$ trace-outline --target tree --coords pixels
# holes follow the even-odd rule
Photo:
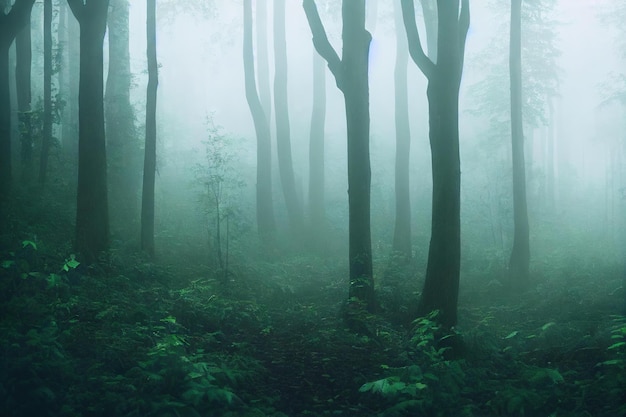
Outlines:
[[[349,265],[350,273],[349,300],[361,304],[369,310],[375,309],[375,298],[372,262],[370,219],[370,193],[371,175],[369,149],[370,118],[369,110],[368,59],[371,35],[365,28],[365,0],[343,0],[342,5],[342,39],[343,43],[342,58],[340,58],[329,42],[314,0],[304,0],[303,5],[313,37],[313,44],[320,55],[325,59],[338,87],[344,95],[347,122],[349,221]]]
[[[16,67],[15,71],[18,114],[20,137],[22,179],[28,182],[31,178],[33,161],[33,142],[31,120],[31,102],[32,98],[31,89],[31,74],[32,58],[31,29],[30,18],[15,38],[16,54]]]
[[[146,109],[145,154],[144,161],[141,214],[141,248],[150,255],[154,255],[155,246],[154,241],[155,192],[156,156],[156,114],[158,79],[158,66],[156,48],[156,0],[147,0],[147,22],[146,26],[147,36],[148,79]]]
[[[52,43],[52,0],[44,0],[44,57],[44,69],[43,73],[44,79],[43,85],[44,95],[43,99],[44,103],[43,120],[42,139],[40,160],[39,181],[40,186],[44,187],[46,180],[50,146],[52,141],[52,127],[53,123],[52,114]]]
[[[395,253],[405,260],[410,259],[412,255],[411,236],[411,227],[409,178],[410,134],[408,103],[407,70],[408,58],[408,46],[402,23],[402,13],[397,1],[394,5],[395,9],[394,13],[396,30],[396,59],[394,71],[395,107],[394,115],[396,142],[395,177],[395,217],[393,247]]]
[[[292,158],[288,104],[287,83],[288,71],[285,26],[285,11],[286,7],[285,0],[274,0],[274,49],[275,63],[274,96],[278,163],[283,193],[292,230],[300,233],[304,223],[303,218],[302,208],[297,195]]]
[[[15,38],[24,26],[28,24],[34,0],[17,0],[7,14],[0,9],[0,202],[5,200],[11,186],[12,176],[11,128],[11,108],[10,91],[9,68],[9,49]]]
[[[246,98],[253,118],[257,140],[257,174],[256,197],[256,210],[258,231],[262,240],[266,241],[273,235],[275,228],[275,221],[273,209],[271,174],[271,139],[269,125],[257,92],[255,79],[253,49],[252,44],[252,13],[251,0],[244,0],[243,6],[244,23],[243,56]]]
[[[269,65],[268,42],[267,15],[267,1],[256,1],[256,55],[255,53],[257,68],[258,94],[268,125],[271,118],[272,111],[271,102],[270,73]]]
[[[112,224],[114,232],[116,228],[129,234],[136,236],[130,233],[136,223],[138,209],[137,198],[140,176],[137,168],[139,164],[139,147],[135,137],[135,113],[130,100],[130,94],[132,77],[130,66],[129,39],[129,0],[110,0],[108,23],[109,66],[106,84],[105,107],[107,141],[109,184],[109,196]]]
[[[417,310],[419,315],[425,315],[435,310],[439,310],[438,318],[443,326],[450,327],[456,325],[460,267],[460,162],[459,151],[458,106],[459,91],[463,67],[465,43],[469,26],[469,0],[437,0],[438,23],[437,60],[433,61],[423,51],[416,23],[413,0],[402,0],[403,19],[407,35],[410,56],[426,77],[428,81],[427,94],[429,106],[429,138],[431,149],[433,187],[431,237],[424,287]]]
[[[314,49],[312,62],[313,64],[313,101],[311,117],[309,149],[309,212],[311,224],[316,235],[323,226],[325,222],[325,206],[324,202],[325,196],[324,189],[325,183],[324,134],[326,110],[326,74],[323,60]]]
[[[512,156],[513,170],[513,201],[514,223],[514,236],[513,245],[509,262],[509,267],[512,277],[519,285],[525,283],[528,279],[530,254],[528,211],[526,197],[526,184],[522,109],[523,105],[522,96],[521,29],[521,12],[522,0],[512,0],[511,6],[510,58],[511,123]]]
[[[103,41],[106,28],[107,13],[109,0],[101,0],[67,0],[69,5],[80,26],[80,70],[79,93],[79,146],[76,229],[76,250],[84,256],[87,261],[94,261],[99,254],[107,249],[109,244],[109,230],[106,153],[103,96]]]

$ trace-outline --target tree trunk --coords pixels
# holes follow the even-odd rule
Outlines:
[[[370,126],[368,76],[368,59],[371,36],[365,28],[365,0],[343,0],[342,5],[342,32],[343,48],[341,60],[330,44],[313,0],[304,0],[304,7],[313,36],[313,43],[317,50],[326,60],[339,88],[344,93],[347,126],[349,209],[349,260],[350,274],[349,301],[361,304],[370,311],[375,308],[375,298],[372,261],[370,218],[370,190],[371,176],[369,152],[369,134]]]
[[[429,137],[431,150],[433,185],[431,237],[424,287],[419,303],[417,313],[423,316],[435,310],[439,311],[438,319],[446,328],[456,325],[460,267],[460,162],[459,151],[458,106],[459,91],[462,72],[466,36],[469,26],[469,0],[463,0],[459,15],[459,1],[441,0],[437,2],[438,22],[437,61],[431,60],[423,51],[416,26],[413,0],[402,0],[403,17],[407,34],[410,55],[428,80],[427,94],[429,103]]]
[[[269,126],[272,114],[269,61],[268,47],[267,10],[268,1],[256,1],[256,54],[255,54],[257,66],[258,92],[259,99],[268,124]],[[270,130],[271,133],[271,125]]]
[[[324,150],[326,106],[326,77],[324,61],[314,49],[313,54],[313,102],[311,118],[309,152],[309,207],[311,224],[316,235],[320,233],[324,228],[325,222],[325,165]]]
[[[103,99],[103,42],[106,26],[108,0],[88,0],[84,5],[82,0],[67,0],[80,26],[80,70],[79,93],[79,147],[76,234],[76,250],[84,256],[87,262],[93,262],[101,252],[108,249],[109,241],[109,230],[106,153]]]
[[[303,215],[296,189],[292,158],[288,104],[287,78],[288,72],[285,26],[285,0],[274,0],[274,48],[275,64],[274,97],[276,124],[276,131],[278,162],[281,184],[291,228],[295,234],[299,235],[303,227]]]
[[[78,22],[67,10],[67,3],[62,1],[62,8],[66,17],[65,22],[65,34],[62,36],[65,41],[62,46],[63,57],[62,60],[60,79],[67,80],[59,85],[62,96],[66,98],[66,105],[63,110],[63,114],[61,132],[63,148],[63,153],[68,160],[77,160],[78,150],[78,109],[77,105],[78,101],[79,73],[79,57],[80,39]],[[61,34],[61,25],[58,30]]]
[[[31,33],[31,25],[29,20],[21,31],[20,31],[15,40],[16,48],[16,68],[15,72],[16,82],[18,113],[20,137],[21,177],[23,181],[28,182],[32,179],[33,163],[33,142],[31,120],[31,102],[32,98],[31,87],[31,74],[32,56]]]
[[[396,157],[395,162],[395,204],[396,209],[393,244],[393,252],[405,260],[409,260],[412,256],[411,237],[410,192],[409,179],[410,135],[407,82],[408,47],[405,33],[403,29],[401,9],[399,3],[395,3],[394,13],[396,29],[396,59],[394,72],[395,106]]]
[[[0,203],[6,199],[11,187],[12,177],[11,127],[11,106],[10,89],[9,66],[9,49],[14,39],[21,30],[29,21],[34,0],[17,0],[10,10],[8,14],[0,13]]]
[[[156,149],[156,114],[158,79],[158,67],[156,47],[156,0],[147,0],[147,22],[146,26],[147,40],[148,78],[146,107],[145,148],[141,217],[141,249],[153,256],[155,251],[154,234],[155,200]]]
[[[43,119],[42,140],[40,159],[39,180],[39,186],[44,187],[46,180],[50,146],[52,139],[52,46],[52,0],[44,0],[43,10],[44,16],[43,32],[44,40],[44,50],[43,89],[44,93],[43,97],[44,107]]]
[[[260,101],[256,88],[252,42],[252,13],[251,0],[244,0],[244,27],[243,54],[246,98],[253,118],[257,139],[257,170],[256,203],[257,224],[259,235],[263,241],[269,240],[273,235],[275,228],[275,222],[273,208],[271,174],[271,140],[269,124]]]
[[[113,233],[117,231],[123,234],[125,238],[135,237],[138,208],[138,201],[137,197],[140,178],[136,168],[139,164],[140,159],[139,146],[135,138],[134,111],[130,101],[131,78],[129,44],[129,0],[111,0],[110,4],[108,22],[109,66],[106,86],[105,107],[107,142],[109,161],[109,196]]]
[[[513,194],[514,232],[513,245],[509,263],[509,267],[514,286],[525,286],[528,279],[530,258],[529,237],[529,227],[526,196],[526,186],[522,108],[523,104],[522,97],[521,32],[521,10],[522,0],[513,0],[511,4],[510,58],[511,106],[511,126],[513,177]]]

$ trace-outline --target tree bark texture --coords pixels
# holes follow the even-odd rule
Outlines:
[[[342,5],[342,33],[343,47],[341,60],[330,44],[319,16],[314,0],[304,0],[303,4],[313,36],[313,44],[320,55],[326,60],[339,88],[344,93],[347,127],[349,226],[349,258],[350,276],[349,299],[363,304],[369,310],[375,309],[375,299],[372,260],[370,218],[370,193],[371,175],[369,151],[370,116],[369,110],[368,61],[371,35],[365,28],[365,0],[343,0]]]
[[[79,92],[79,132],[76,237],[76,250],[84,256],[87,262],[94,262],[100,253],[108,249],[109,241],[109,230],[106,153],[103,98],[103,41],[106,27],[108,0],[89,0],[85,3],[81,0],[68,0],[69,5],[80,26],[80,69]]]
[[[24,26],[28,24],[34,0],[16,0],[10,11],[6,14],[0,11],[0,202],[6,199],[11,187],[12,177],[11,127],[11,104],[9,70],[9,50],[12,43],[15,38]]]
[[[253,118],[257,139],[257,169],[256,202],[257,225],[260,238],[265,242],[271,238],[275,230],[275,221],[273,209],[271,173],[271,138],[268,120],[263,110],[256,87],[252,38],[252,13],[251,0],[244,0],[244,11],[243,61],[244,65],[246,98]]]
[[[294,174],[291,145],[287,82],[288,76],[288,70],[286,40],[285,15],[286,7],[285,0],[274,0],[274,52],[275,62],[274,95],[277,149],[279,172],[288,215],[292,231],[297,235],[301,234],[304,222],[302,208],[297,193]]]
[[[523,119],[522,112],[523,105],[522,92],[521,34],[521,12],[522,0],[512,0],[511,7],[510,54],[509,60],[510,74],[511,109],[511,133],[512,147],[514,232],[513,245],[509,262],[509,268],[514,285],[524,285],[528,278],[530,258],[529,227],[526,193],[526,181],[524,147]]]
[[[153,256],[155,251],[154,232],[155,210],[155,186],[156,164],[156,115],[158,80],[158,67],[156,45],[156,0],[147,0],[147,20],[146,27],[147,41],[148,79],[146,107],[145,148],[143,178],[141,214],[141,249]]]
[[[461,9],[459,14],[459,1],[441,0],[437,1],[438,24],[437,62],[432,61],[425,53],[421,45],[416,23],[413,0],[402,0],[403,17],[407,34],[410,56],[428,79],[427,95],[429,104],[429,138],[431,150],[433,185],[431,236],[424,287],[418,306],[418,315],[425,315],[435,310],[439,311],[438,319],[446,328],[456,325],[460,269],[460,171],[458,113],[458,101],[466,37],[469,26],[469,0],[462,0]]]
[[[396,59],[394,71],[395,107],[394,117],[396,141],[395,176],[395,217],[393,247],[393,252],[405,260],[409,260],[412,256],[409,170],[410,144],[411,139],[410,134],[408,103],[407,72],[408,56],[408,46],[403,27],[401,8],[397,1],[394,5],[394,13],[396,29]]]

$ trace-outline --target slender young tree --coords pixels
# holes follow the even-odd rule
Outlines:
[[[108,23],[109,66],[106,84],[105,103],[105,114],[106,122],[109,182],[109,197],[113,232],[121,233],[126,236],[136,236],[136,223],[138,211],[138,205],[137,196],[139,189],[140,176],[137,168],[140,162],[140,155],[139,144],[135,137],[135,116],[130,97],[131,84],[132,80],[130,64],[129,39],[129,0],[110,0]]]
[[[17,106],[20,136],[21,176],[23,181],[29,182],[32,178],[33,166],[33,142],[31,120],[31,103],[32,99],[31,86],[32,49],[31,38],[31,29],[30,18],[15,39],[16,63],[15,73],[17,100]]]
[[[12,173],[11,130],[11,107],[10,90],[9,67],[9,49],[15,38],[25,25],[28,24],[34,0],[16,0],[9,12],[5,14],[4,10],[0,10],[0,203],[5,199],[11,187]]]
[[[101,252],[108,249],[109,241],[109,228],[106,153],[103,96],[103,45],[109,0],[67,0],[69,5],[80,26],[80,69],[79,92],[79,138],[76,237],[76,250],[83,255],[88,262],[94,261]]]
[[[524,148],[523,120],[522,113],[523,104],[522,93],[521,30],[521,16],[522,0],[512,0],[511,8],[510,52],[509,59],[511,104],[511,129],[513,176],[513,194],[514,234],[513,245],[509,262],[509,267],[515,286],[526,285],[528,279],[530,258],[529,229],[528,213],[526,197],[526,182]]]
[[[407,70],[408,62],[408,47],[402,19],[402,13],[399,3],[394,2],[394,14],[396,30],[396,59],[394,72],[395,106],[394,115],[396,142],[395,177],[395,219],[393,245],[393,251],[404,260],[408,260],[412,257],[409,178],[410,134],[408,103]]]
[[[52,126],[53,122],[52,117],[52,0],[44,0],[43,16],[44,18],[43,30],[44,40],[43,44],[44,48],[43,89],[43,102],[44,106],[42,136],[39,173],[39,185],[43,187],[46,181],[48,163],[50,146],[52,141]]]
[[[342,38],[343,44],[342,59],[329,42],[314,0],[304,0],[303,5],[313,37],[313,44],[320,55],[325,59],[338,87],[344,94],[347,124],[349,219],[349,265],[350,273],[349,300],[362,304],[370,311],[375,308],[375,298],[372,261],[370,218],[370,195],[371,175],[369,149],[370,119],[369,110],[368,61],[371,34],[365,29],[365,0],[342,0]]]
[[[457,313],[460,267],[460,170],[458,112],[459,91],[463,67],[465,43],[469,25],[469,0],[437,0],[438,28],[437,55],[436,62],[428,57],[422,47],[416,23],[413,0],[402,0],[403,19],[407,35],[410,56],[426,77],[428,81],[427,94],[429,105],[429,137],[431,149],[433,185],[431,237],[424,287],[417,310],[418,314],[425,315],[435,310],[439,310],[438,320],[446,327],[453,327],[457,321]]]
[[[262,240],[267,241],[273,235],[275,228],[275,221],[273,209],[271,174],[271,135],[268,120],[264,112],[256,87],[252,39],[252,11],[251,0],[244,0],[243,5],[244,24],[243,49],[243,57],[245,80],[245,89],[246,97],[254,122],[257,140],[257,174],[256,197],[256,211],[258,232]]]
[[[156,114],[158,79],[158,67],[156,47],[156,0],[147,0],[147,22],[146,26],[147,40],[148,79],[146,109],[145,156],[144,160],[143,183],[141,215],[141,248],[150,255],[154,255],[155,248],[154,239],[155,193],[156,155]]]
[[[268,13],[267,8],[269,2],[265,1],[258,1],[255,3],[256,9],[256,24],[255,28],[256,36],[256,51],[255,55],[257,68],[256,67],[258,84],[258,94],[268,125],[270,123],[272,112],[271,101],[272,103],[269,62],[267,17]]]
[[[275,62],[274,95],[278,164],[283,194],[291,227],[293,232],[299,234],[304,226],[302,208],[297,195],[292,158],[287,84],[288,72],[285,19],[286,4],[284,0],[274,0],[274,52]]]
[[[324,61],[314,49],[313,51],[313,101],[311,117],[309,151],[309,212],[311,225],[317,237],[325,223],[325,195],[324,191],[325,185],[325,166],[324,151],[325,145],[324,141],[325,137],[324,133],[326,112],[326,70],[324,65]]]

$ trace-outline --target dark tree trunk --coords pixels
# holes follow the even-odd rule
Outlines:
[[[9,50],[12,43],[16,36],[29,21],[34,0],[17,0],[7,15],[0,11],[0,202],[6,199],[11,187],[12,177],[11,127],[11,106],[10,89],[9,66]]]
[[[156,47],[156,0],[147,0],[147,40],[148,78],[146,109],[145,155],[144,162],[141,216],[141,248],[152,256],[155,250],[154,237],[155,195],[156,153],[156,114],[158,79],[158,67]]]
[[[15,38],[16,50],[16,67],[15,71],[19,127],[20,137],[21,176],[23,181],[28,182],[32,179],[33,163],[33,142],[31,120],[31,103],[32,99],[31,86],[31,70],[32,58],[31,29],[30,20],[24,27]]]
[[[403,27],[401,9],[399,3],[395,3],[395,19],[397,44],[395,68],[394,72],[395,106],[396,157],[395,162],[395,199],[396,207],[393,246],[393,252],[405,260],[409,260],[412,256],[411,235],[410,195],[409,178],[410,135],[407,82],[408,46]]]
[[[303,4],[313,36],[313,43],[320,55],[326,60],[331,71],[335,77],[337,85],[344,94],[345,101],[347,128],[348,157],[349,219],[349,257],[350,275],[349,300],[361,303],[370,311],[375,308],[375,298],[372,261],[370,218],[370,190],[371,176],[369,152],[369,131],[370,127],[368,73],[368,59],[371,36],[365,28],[365,0],[343,0],[342,5],[342,33],[343,47],[341,60],[329,42],[319,16],[314,0],[304,0]]]
[[[256,88],[252,42],[252,13],[251,0],[244,0],[244,25],[243,54],[246,98],[253,118],[257,139],[257,170],[256,203],[257,224],[259,235],[264,242],[270,239],[274,233],[275,227],[273,208],[271,174],[271,140],[269,124],[260,101]]]
[[[80,70],[79,93],[79,148],[76,228],[76,250],[83,255],[88,262],[95,261],[100,253],[108,249],[109,241],[109,227],[107,185],[107,174],[103,96],[103,41],[105,32],[108,7],[108,0],[89,0],[85,3],[81,0],[68,0],[69,5],[80,26]]]
[[[314,49],[313,54],[313,102],[311,118],[309,152],[309,207],[311,224],[316,235],[324,229],[325,221],[325,163],[324,152],[326,105],[326,79],[324,61]]]
[[[297,236],[303,229],[303,217],[302,208],[297,195],[293,166],[291,146],[287,83],[288,71],[285,26],[285,0],[274,0],[274,50],[275,62],[274,95],[278,163],[282,189],[292,230]]]
[[[522,91],[521,38],[521,10],[522,0],[512,0],[511,5],[510,56],[509,63],[510,67],[511,99],[511,126],[513,177],[513,194],[514,232],[513,245],[509,263],[512,282],[515,286],[524,286],[528,279],[530,258],[529,227],[526,196],[526,189],[523,124],[522,115]]]
[[[138,168],[140,159],[139,147],[135,137],[134,110],[130,101],[131,78],[129,44],[129,0],[110,0],[108,23],[109,65],[106,87],[105,106],[107,141],[107,150],[109,158],[108,170],[109,174],[109,197],[113,232],[122,233],[125,238],[136,236],[136,224],[138,209],[138,194],[140,177]]]
[[[459,16],[459,1],[438,0],[438,28],[437,59],[436,63],[427,57],[422,48],[416,26],[413,0],[402,0],[403,15],[411,56],[428,80],[427,94],[429,103],[429,137],[431,149],[433,184],[431,238],[424,287],[418,306],[418,315],[425,315],[435,310],[439,311],[438,319],[446,328],[456,325],[460,267],[460,170],[458,116],[458,101],[466,37],[469,26],[469,0],[463,0]]]
[[[50,146],[52,139],[52,46],[52,0],[44,0],[44,22],[43,27],[44,45],[43,96],[44,106],[41,153],[40,155],[39,184],[44,187],[46,180]]]

